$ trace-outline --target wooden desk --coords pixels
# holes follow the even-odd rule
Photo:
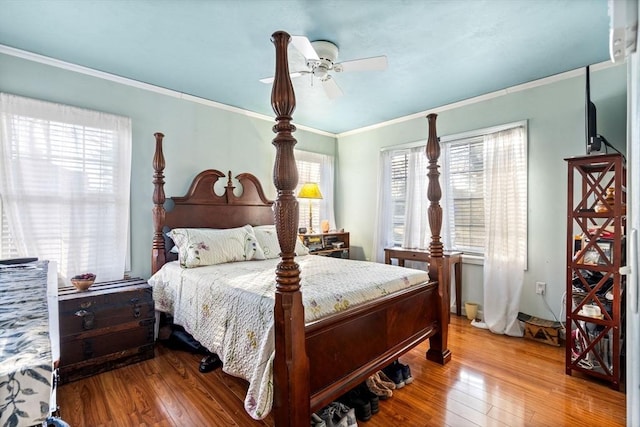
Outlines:
[[[462,265],[461,258],[462,252],[456,251],[443,251],[443,275],[444,285],[449,288],[451,282],[450,273],[451,265],[454,265],[455,283],[456,309],[456,315],[461,316],[461,283]],[[430,255],[428,250],[414,249],[410,249],[398,247],[384,248],[385,256],[385,263],[390,265],[393,258],[398,259],[398,266],[404,266],[406,260],[426,262],[428,263],[430,259]]]

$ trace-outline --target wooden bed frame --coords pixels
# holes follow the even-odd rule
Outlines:
[[[438,165],[440,149],[435,126],[436,114],[428,115],[429,135],[426,151],[428,159],[428,197],[430,201],[428,216],[431,231],[429,275],[432,281],[378,299],[305,325],[300,282],[300,269],[294,258],[298,221],[298,202],[294,195],[298,177],[293,148],[297,141],[292,135],[296,128],[291,122],[295,104],[295,97],[288,70],[287,48],[291,37],[286,32],[275,32],[272,37],[276,52],[276,68],[271,100],[276,117],[274,144],[276,151],[273,179],[278,194],[275,202],[267,199],[258,180],[251,174],[240,174],[236,178],[242,189],[240,196],[235,194],[231,172],[225,174],[217,170],[207,170],[196,175],[185,197],[172,197],[173,208],[165,211],[164,176],[165,161],[162,149],[163,134],[155,133],[156,149],[153,161],[154,168],[152,274],[169,260],[164,233],[168,228],[183,227],[221,228],[241,227],[246,224],[258,225],[275,224],[281,249],[281,260],[275,272],[276,289],[274,309],[275,333],[274,387],[273,416],[277,427],[309,425],[311,411],[316,411],[426,339],[430,339],[430,347],[426,355],[427,359],[443,364],[450,360],[451,354],[447,347],[449,311],[449,290],[442,286],[443,247],[440,238],[442,219]],[[226,177],[227,181],[223,195],[216,194],[213,187],[219,179]]]

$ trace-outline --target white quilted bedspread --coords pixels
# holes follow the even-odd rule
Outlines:
[[[263,419],[271,410],[273,393],[272,366],[274,355],[273,310],[275,286],[275,270],[280,258],[271,260],[239,262],[187,269],[180,267],[177,261],[169,263],[148,280],[152,286],[156,309],[173,315],[175,323],[181,325],[203,345],[221,358],[224,372],[247,380],[250,384],[244,404],[247,412],[255,419]],[[295,257],[301,271],[301,284],[306,323],[427,280],[429,275],[424,271],[370,262],[349,260],[311,255]]]

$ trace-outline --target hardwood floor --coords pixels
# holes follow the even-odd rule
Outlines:
[[[415,382],[395,392],[391,399],[380,402],[380,412],[370,420],[358,424],[370,427],[409,426],[554,426],[625,426],[625,393],[610,390],[607,385],[579,375],[565,375],[563,347],[554,347],[525,339],[495,335],[486,330],[471,327],[467,318],[452,316],[449,336],[452,361],[444,367],[424,359],[428,343],[423,343],[400,359],[410,365]],[[198,373],[199,356],[156,345],[156,358],[61,386],[57,395],[62,418],[73,427],[125,426],[241,426],[274,425],[271,417],[261,421],[252,420],[244,410],[242,401],[247,384],[218,370],[207,374]]]

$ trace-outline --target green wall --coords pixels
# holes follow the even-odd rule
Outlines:
[[[160,131],[166,134],[164,148],[167,164],[165,171],[165,188],[167,196],[184,194],[192,178],[200,171],[207,168],[253,173],[265,184],[267,197],[275,198],[271,172],[276,149],[271,145],[273,121],[247,115],[7,55],[0,54],[0,91],[132,117],[133,137],[131,196],[131,274],[148,278],[150,270],[151,222],[154,132]],[[465,106],[438,111],[437,131],[440,136],[528,119],[529,181],[529,256],[521,307],[524,312],[547,318],[552,317],[543,301],[534,291],[535,281],[547,282],[547,300],[558,317],[565,284],[565,261],[566,157],[584,154],[584,74],[532,88],[516,91]],[[428,130],[426,119],[422,117],[336,138],[300,129],[295,133],[300,149],[336,155],[336,214],[337,226],[351,232],[352,258],[370,259],[372,254],[378,174],[378,157],[381,148],[426,139]],[[591,73],[592,99],[598,107],[598,131],[624,152],[626,124],[626,66],[599,67]],[[468,262],[463,267],[463,300],[482,301],[482,265]]]
[[[151,215],[153,186],[152,159],[155,147],[154,132],[165,133],[164,152],[166,160],[165,179],[166,196],[181,196],[185,194],[193,177],[202,170],[212,168],[225,172],[231,170],[234,175],[244,172],[251,172],[259,178],[265,187],[267,197],[276,198],[272,177],[275,149],[271,142],[274,136],[271,129],[274,122],[186,100],[11,56],[0,54],[0,91],[33,98],[127,116],[132,119],[133,133],[131,191],[131,275],[147,278],[150,273],[151,245],[153,228]],[[298,140],[297,148],[335,156],[335,138],[299,129],[294,135]]]
[[[584,72],[578,76],[527,89],[516,91],[465,106],[434,112],[438,114],[436,127],[439,137],[522,120],[528,120],[528,263],[521,303],[521,311],[546,318],[553,318],[543,300],[534,290],[535,281],[547,282],[546,299],[556,316],[560,316],[560,308],[565,288],[567,167],[564,158],[585,154],[584,117],[585,103]],[[427,119],[422,117],[366,131],[338,137],[338,142],[337,225],[351,232],[352,254],[363,259],[372,259],[379,155],[381,148],[427,139],[428,133]],[[598,131],[621,151],[625,152],[626,128],[626,66],[614,66],[591,70],[591,97],[598,109]],[[463,265],[463,301],[476,301],[482,304],[482,264],[469,261]]]

